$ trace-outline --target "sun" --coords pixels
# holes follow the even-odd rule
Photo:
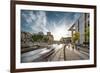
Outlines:
[[[55,29],[54,30],[52,33],[54,37],[54,40],[58,41],[63,37],[68,37],[69,35],[67,29],[64,27],[58,27]]]

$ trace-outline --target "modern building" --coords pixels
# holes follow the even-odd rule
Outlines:
[[[70,32],[71,30],[71,34],[73,38],[73,34],[76,32],[79,32],[80,33],[80,37],[78,41],[76,42],[79,44],[85,44],[83,43],[88,41],[89,43],[89,37],[86,37],[85,32],[87,31],[86,28],[88,28],[90,25],[89,21],[91,20],[89,19],[90,17],[89,13],[82,13],[80,16],[73,24],[69,29]]]

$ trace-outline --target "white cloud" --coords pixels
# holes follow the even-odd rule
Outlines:
[[[30,27],[31,31],[31,33],[37,33],[41,31],[42,32],[45,34],[49,31],[53,34],[55,40],[59,40],[63,37],[70,37],[71,34],[68,30],[71,25],[73,22],[74,21],[68,18],[67,19],[65,15],[62,19],[61,19],[58,21],[55,20],[54,22],[52,19],[51,23],[50,21],[47,21],[47,19],[46,12],[44,11],[37,11],[35,12],[31,11],[27,11],[30,13],[26,14],[25,13],[21,14],[23,15],[27,23],[27,26]],[[79,16],[80,15],[76,14],[72,17],[74,18],[78,18]],[[46,27],[46,25],[48,24],[51,26],[49,27],[50,26]],[[68,14],[67,15],[68,17]]]
[[[53,23],[54,27],[55,28],[51,30],[51,31],[54,36],[54,40],[59,40],[63,37],[69,37],[70,36],[70,32],[68,31],[69,27],[67,24],[70,23],[66,21],[64,17],[62,20],[61,20],[57,23]],[[60,26],[56,26],[60,24],[61,24]]]
[[[26,14],[24,13],[22,14],[24,16],[25,19],[26,20],[27,24],[29,24],[27,25],[28,27],[30,27],[30,29],[32,29],[31,33],[33,33],[35,31],[35,32],[40,32],[41,31],[45,33],[49,30],[46,28],[46,24],[47,24],[47,18],[46,18],[46,13],[44,11],[38,11],[39,12],[33,13],[33,11],[28,11],[30,13]],[[29,26],[28,25],[29,25]]]
[[[35,25],[37,26],[37,30],[39,27],[39,31],[43,31],[44,33],[48,31],[46,27],[47,23],[46,13],[44,11],[41,11],[37,12],[36,16],[37,18],[35,22],[36,24]]]

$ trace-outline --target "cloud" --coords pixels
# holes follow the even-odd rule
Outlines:
[[[27,11],[27,12],[26,14],[23,10],[22,15],[23,18],[24,18],[26,22],[25,21],[22,25],[26,26],[27,27],[30,27],[28,28],[32,30],[30,31],[27,30],[29,29],[24,29],[27,31],[32,33],[36,32],[35,33],[42,31],[44,32],[44,33],[48,31],[48,29],[46,27],[47,22],[46,13],[43,11],[38,11],[34,13],[33,11]],[[24,19],[22,19],[22,20],[23,20]],[[27,24],[26,25],[26,23],[27,23]],[[23,27],[22,28],[23,30]],[[25,28],[25,27],[24,27],[24,28]]]
[[[54,35],[54,39],[56,40],[60,40],[61,37],[69,37],[71,34],[68,30],[70,27],[79,16],[79,13],[73,13],[67,12],[69,13],[54,12],[39,11],[27,10],[22,10],[21,14],[22,12],[22,21],[21,19],[22,23],[21,26],[23,27],[21,27],[23,31],[25,31],[33,33],[43,32],[45,35],[48,31],[50,32]]]
[[[69,23],[70,22],[66,21],[66,18],[61,19],[59,22],[54,23],[56,22],[53,23],[54,29],[51,29],[52,34],[54,35],[54,39],[57,40],[59,40],[63,37],[69,37],[71,35],[68,31],[69,27],[70,24]],[[69,24],[68,26],[67,24]],[[58,25],[60,26],[57,26]]]
[[[46,13],[43,11],[38,11],[36,14],[37,20],[36,18],[35,24],[36,26],[39,31],[43,31],[44,33],[48,31],[46,27],[47,23]]]

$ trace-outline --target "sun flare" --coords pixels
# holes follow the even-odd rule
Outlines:
[[[56,27],[53,31],[52,33],[54,37],[54,40],[59,41],[62,37],[66,37],[70,36],[69,31],[66,30],[68,29],[64,26],[60,26],[62,27]]]

